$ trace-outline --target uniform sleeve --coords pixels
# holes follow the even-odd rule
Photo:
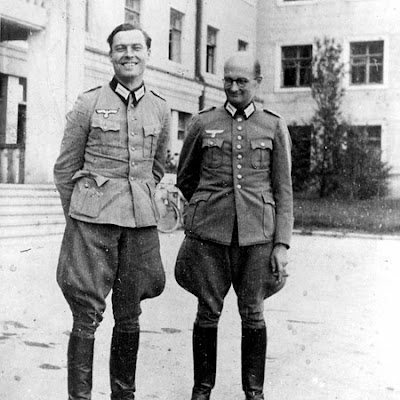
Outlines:
[[[276,206],[276,230],[274,239],[274,243],[281,243],[289,247],[290,243],[293,225],[293,199],[291,173],[291,141],[288,129],[283,119],[279,118],[276,128],[272,160],[272,169],[271,173],[273,194]]]
[[[76,172],[83,167],[85,148],[90,126],[91,98],[93,97],[88,93],[80,95],[73,108],[66,116],[66,124],[62,141],[60,153],[56,161],[54,168],[54,180],[57,188],[60,194],[63,209],[66,216],[68,215],[70,201],[74,185],[72,178]]]
[[[186,200],[189,202],[197,187],[200,180],[200,176],[202,155],[201,130],[201,123],[198,116],[193,118],[193,119],[189,125],[186,137],[184,141],[179,160],[177,175],[177,186],[181,191]]]
[[[167,155],[168,144],[170,140],[170,108],[166,105],[163,117],[162,126],[158,142],[157,143],[157,148],[153,164],[153,168],[152,170],[154,179],[157,185],[159,183],[164,175],[165,171],[166,153]]]

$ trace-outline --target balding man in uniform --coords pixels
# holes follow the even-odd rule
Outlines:
[[[161,260],[157,224],[158,215],[154,200],[155,186],[163,177],[169,132],[170,111],[164,98],[144,85],[143,76],[150,55],[151,37],[137,25],[123,24],[114,29],[108,39],[111,60],[115,75],[109,84],[89,91],[81,95],[69,114],[60,153],[54,169],[55,181],[60,194],[67,222],[58,265],[57,280],[72,311],[73,325],[68,347],[68,384],[69,400],[91,400],[93,352],[95,332],[103,317],[106,296],[112,291],[112,303],[115,322],[111,342],[110,365],[111,399],[134,400],[136,363],[139,344],[139,316],[141,312],[140,301],[157,296],[164,290],[165,276]]]
[[[227,99],[223,106],[202,111],[192,120],[181,152],[177,180],[177,185],[189,203],[184,217],[185,237],[178,255],[175,273],[178,284],[198,298],[198,308],[193,331],[194,385],[191,400],[208,400],[215,383],[217,348],[217,329],[225,298],[231,285],[236,292],[242,325],[241,359],[242,363],[242,386],[246,400],[264,400],[263,388],[265,368],[267,335],[263,311],[263,300],[274,294],[284,286],[286,279],[287,251],[289,247],[293,222],[291,168],[291,141],[287,127],[283,119],[272,111],[259,109],[254,103],[255,93],[262,79],[259,63],[249,54],[242,52],[233,55],[226,62],[224,68],[224,88]]]

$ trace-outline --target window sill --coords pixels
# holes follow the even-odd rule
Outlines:
[[[306,93],[311,92],[311,87],[292,87],[288,88],[284,87],[279,87],[275,89],[276,94],[277,93],[297,93],[302,92]]]
[[[388,87],[384,84],[374,84],[356,85],[349,84],[344,88],[349,91],[354,91],[377,90],[386,90],[387,88]]]

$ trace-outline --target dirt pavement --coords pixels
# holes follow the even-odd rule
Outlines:
[[[399,337],[400,273],[400,242],[396,240],[321,237],[295,235],[290,253],[289,280],[286,288],[265,303],[269,338],[265,389],[267,400],[384,400],[400,399],[400,341]],[[60,237],[46,240],[7,241],[0,244],[0,400],[45,400],[66,399],[66,350],[71,320],[70,312],[55,282],[55,271],[60,242]],[[173,269],[175,258],[183,235],[182,231],[161,236],[162,250],[167,276],[167,287],[160,297],[143,303],[142,328],[137,378],[137,400],[189,400],[192,382],[191,333],[196,307],[195,299],[180,288],[174,280]],[[232,290],[228,295],[219,329],[217,384],[211,400],[243,400],[240,379],[240,323]],[[96,338],[93,400],[109,399],[108,366],[109,341],[112,327],[112,314],[109,306],[103,323],[99,328]]]

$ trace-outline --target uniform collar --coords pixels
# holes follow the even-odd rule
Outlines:
[[[128,89],[123,85],[114,77],[109,84],[111,89],[117,94],[126,105],[128,105],[129,101],[129,95],[131,95],[134,106],[136,106],[141,99],[144,95],[146,90],[143,82],[140,87],[132,91]]]
[[[239,110],[228,101],[227,101],[224,106],[225,110],[234,118],[235,118],[235,116],[239,114],[244,115],[247,120],[252,114],[253,114],[256,109],[254,103],[252,102],[243,110]]]

